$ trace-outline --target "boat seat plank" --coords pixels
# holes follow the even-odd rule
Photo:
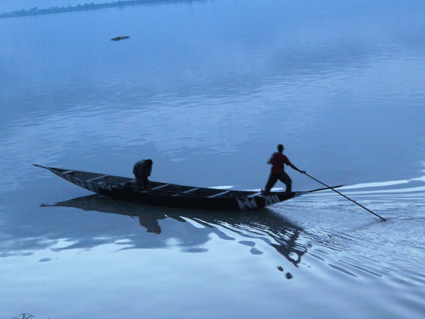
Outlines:
[[[207,197],[209,198],[213,198],[222,196],[227,194],[231,192],[227,190],[225,191],[224,191],[220,193],[209,196]]]
[[[172,195],[173,196],[178,196],[184,194],[188,194],[192,192],[196,191],[200,188],[199,187],[195,187],[188,190],[184,191],[183,191],[180,193]]]
[[[170,185],[171,184],[164,184],[162,185],[148,189],[151,190],[155,190],[159,189],[164,188]]]
[[[199,189],[200,188],[197,187],[193,188],[189,190],[183,192],[181,192],[186,194],[194,191],[195,191]]]
[[[256,192],[258,193],[255,193],[251,195],[247,196],[247,198],[252,198],[258,196],[262,195],[261,194],[261,192]]]
[[[87,181],[91,182],[96,181],[98,181],[104,178],[110,176],[108,175],[103,175],[101,176],[89,179]]]

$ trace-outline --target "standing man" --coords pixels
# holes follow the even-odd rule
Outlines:
[[[271,172],[264,191],[262,191],[262,194],[268,196],[272,187],[273,187],[278,180],[279,180],[286,185],[286,192],[291,192],[292,188],[292,181],[288,174],[284,170],[284,164],[285,164],[298,171],[303,174],[307,172],[300,170],[291,163],[287,157],[283,153],[284,147],[281,143],[277,146],[278,152],[275,152],[267,163],[272,165]]]
[[[137,185],[141,187],[146,188],[148,187],[149,183],[148,177],[150,176],[152,169],[153,161],[150,159],[145,159],[147,160],[142,160],[138,162],[134,165],[133,171],[134,177],[135,175]]]

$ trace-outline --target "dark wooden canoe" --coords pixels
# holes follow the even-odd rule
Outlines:
[[[261,192],[232,190],[186,186],[167,183],[155,182],[151,181],[148,189],[141,188],[136,185],[134,178],[123,177],[90,172],[49,167],[34,164],[32,165],[46,169],[72,183],[96,193],[120,200],[158,206],[201,209],[227,211],[255,210],[309,193],[328,189],[330,188],[323,188],[306,191],[288,192],[271,192],[269,196],[263,196]]]

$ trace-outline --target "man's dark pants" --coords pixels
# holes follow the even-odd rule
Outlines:
[[[285,171],[280,173],[270,173],[270,175],[265,188],[265,194],[268,195],[271,189],[276,183],[279,180],[286,185],[286,192],[291,192],[292,188],[292,181],[288,174],[287,175]]]

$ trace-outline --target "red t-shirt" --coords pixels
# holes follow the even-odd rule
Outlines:
[[[292,164],[291,163],[287,157],[283,154],[279,152],[277,152],[273,154],[268,163],[272,165],[271,172],[272,173],[280,173],[284,171],[284,164],[288,165]]]

